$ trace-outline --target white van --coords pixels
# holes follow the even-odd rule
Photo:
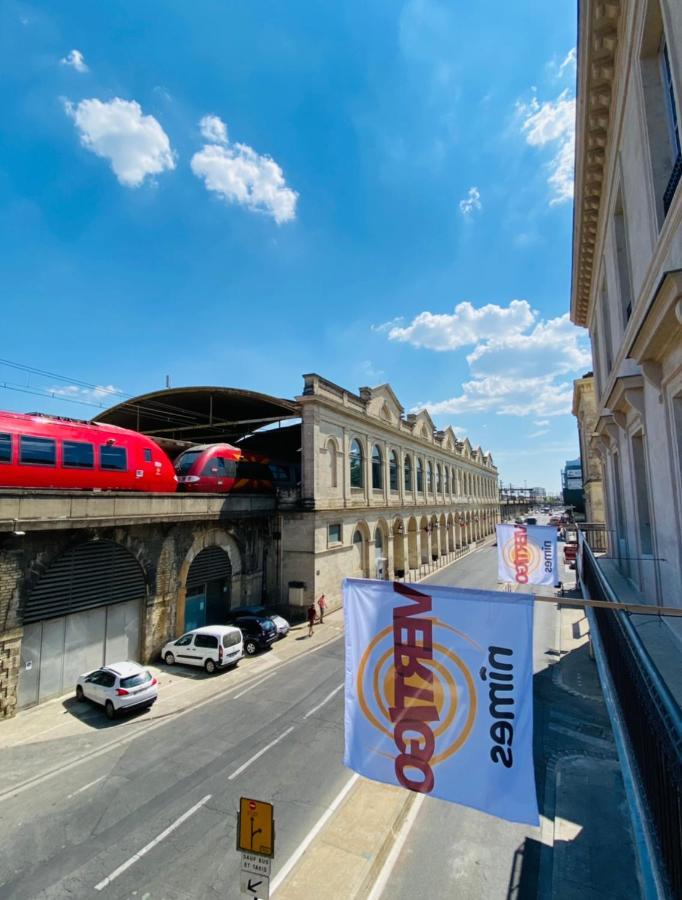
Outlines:
[[[186,633],[176,640],[168,642],[161,651],[162,658],[169,666],[177,663],[204,667],[209,674],[214,672],[219,668],[234,667],[243,656],[243,640],[241,630],[233,626],[223,625],[212,625],[198,628]]]

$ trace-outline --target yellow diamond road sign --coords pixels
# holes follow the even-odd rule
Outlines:
[[[237,838],[237,849],[243,852],[259,854],[270,857],[274,857],[274,833],[273,806],[269,803],[242,797],[240,801],[240,805]]]

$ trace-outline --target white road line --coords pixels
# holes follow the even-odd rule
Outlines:
[[[304,715],[303,719],[307,719],[315,713],[338,693],[344,686],[343,682],[342,684],[337,687],[328,695],[316,706]]]
[[[228,780],[232,780],[239,775],[266,752],[282,740],[296,728],[292,726],[263,748],[232,773],[232,774],[228,776]]]
[[[414,801],[401,827],[394,844],[366,900],[379,900],[385,889],[397,860],[402,850],[409,833],[413,826],[422,804],[425,799],[426,794],[419,794]]]
[[[68,800],[69,799],[83,792],[103,780],[107,775],[103,775],[98,778],[83,786],[77,790],[66,796]]]
[[[101,891],[163,840],[186,820],[210,800],[212,795],[207,795],[177,819],[154,839],[115,870],[108,877],[104,879],[95,886],[95,890]]]
[[[132,741],[166,724],[169,720],[174,720],[189,712],[195,711],[210,703],[226,699],[235,699],[242,694],[232,696],[232,691],[238,690],[238,685],[207,697],[182,709],[162,714],[162,716],[119,739],[109,742],[97,749],[83,754],[67,763],[62,764],[52,769],[28,779],[19,785],[0,791],[0,801],[8,800],[54,777],[92,760]],[[343,635],[339,635],[318,646],[277,664],[277,669],[269,674],[274,675],[283,668],[315,651],[324,647],[340,639]],[[15,747],[22,745],[18,743],[9,745]],[[0,751],[5,748],[0,745]]]
[[[308,848],[314,839],[343,801],[360,777],[356,772],[347,782],[328,808],[315,824],[271,883],[270,888],[270,897],[278,889]]]

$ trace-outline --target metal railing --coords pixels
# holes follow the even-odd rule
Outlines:
[[[605,523],[600,523],[581,522],[575,524],[583,535],[591,550],[595,553],[608,553],[608,533]]]
[[[663,202],[664,214],[667,215],[678,184],[682,175],[682,153],[678,153],[672,169],[670,178],[663,196]]]
[[[647,651],[627,612],[612,612],[603,608],[593,610],[606,660],[637,772],[642,798],[647,809],[659,851],[659,860],[673,898],[682,896],[682,712]],[[614,601],[615,597],[586,541],[581,541],[581,576],[591,598]]]

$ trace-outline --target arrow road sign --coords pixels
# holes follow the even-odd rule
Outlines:
[[[240,874],[240,887],[242,893],[252,897],[259,898],[259,900],[269,900],[270,892],[270,878],[264,875],[256,875],[242,870]]]
[[[268,857],[274,856],[274,835],[273,806],[269,803],[242,797],[240,801],[239,819],[237,833],[237,849],[243,852],[253,853]]]

